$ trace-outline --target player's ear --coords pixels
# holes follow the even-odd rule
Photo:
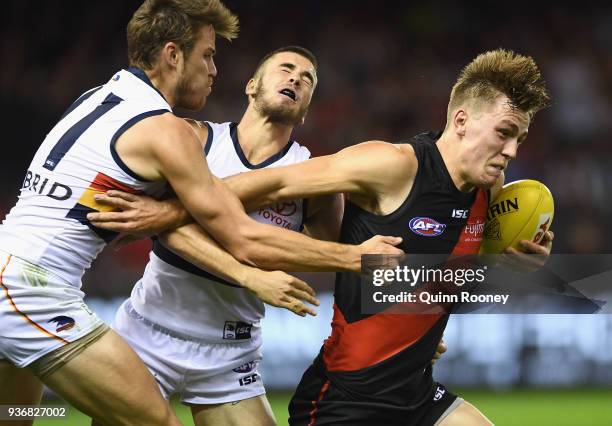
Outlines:
[[[167,42],[162,48],[160,53],[161,57],[163,63],[167,64],[173,68],[177,68],[183,57],[183,52],[176,43],[172,42]]]
[[[254,96],[256,92],[256,82],[252,77],[247,83],[245,90],[245,94],[248,96]]]
[[[461,137],[465,136],[467,119],[468,119],[468,115],[467,111],[463,108],[458,108],[453,114],[453,127],[455,132]]]

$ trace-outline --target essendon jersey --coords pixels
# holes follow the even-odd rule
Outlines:
[[[435,390],[431,372],[431,361],[448,319],[448,315],[391,314],[383,312],[372,315],[361,314],[360,276],[349,272],[336,274],[334,312],[331,335],[324,343],[322,357],[329,380],[357,397],[362,396],[370,400],[405,407],[415,407],[432,397]],[[430,133],[419,135],[408,141],[413,147],[419,165],[411,192],[399,208],[387,215],[374,215],[347,200],[341,231],[340,242],[351,244],[359,244],[375,235],[389,235],[403,237],[401,248],[408,254],[477,254],[480,246],[488,202],[487,192],[481,189],[466,193],[460,192],[454,184],[435,143],[436,137]]]

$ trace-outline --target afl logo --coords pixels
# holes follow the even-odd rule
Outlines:
[[[411,231],[418,235],[429,237],[435,237],[440,235],[445,231],[446,225],[438,222],[433,219],[425,217],[416,217],[410,220],[409,225]]]
[[[270,207],[273,211],[280,215],[285,216],[291,216],[295,214],[297,210],[297,205],[295,202],[291,201],[292,202],[279,203],[272,207]]]

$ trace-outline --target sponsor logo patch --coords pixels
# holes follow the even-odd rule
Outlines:
[[[57,316],[48,321],[50,323],[56,323],[56,332],[59,332],[72,329],[73,328],[75,324],[75,320],[73,318],[65,316]]]
[[[239,385],[242,386],[243,386],[255,383],[257,380],[257,374],[252,374],[252,375],[244,377],[240,379],[239,380]]]
[[[297,205],[295,201],[291,201],[289,202],[279,203],[272,207],[270,208],[274,211],[279,214],[283,216],[291,216],[296,213],[297,209]]]
[[[485,222],[484,218],[474,218],[466,223],[463,233],[464,242],[476,242],[480,243],[482,241],[485,228]]]
[[[234,372],[239,373],[245,374],[250,372],[254,370],[257,365],[257,361],[252,361],[233,369]]]
[[[437,388],[434,394],[433,401],[438,401],[442,398],[446,391],[443,387],[439,386],[437,386]]]
[[[224,327],[223,335],[223,339],[230,340],[243,340],[251,338],[251,333],[252,325],[244,322],[238,321],[226,321]]]
[[[411,231],[418,235],[429,237],[436,237],[440,235],[445,231],[446,225],[438,222],[436,220],[426,217],[416,217],[411,219],[409,223],[409,227]]]

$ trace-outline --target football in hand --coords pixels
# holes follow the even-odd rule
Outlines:
[[[506,248],[511,247],[523,252],[520,240],[527,240],[539,243],[552,224],[554,213],[554,202],[550,190],[541,182],[534,180],[520,180],[504,185],[494,201],[489,205],[480,252],[486,254],[498,254],[503,252]]]

